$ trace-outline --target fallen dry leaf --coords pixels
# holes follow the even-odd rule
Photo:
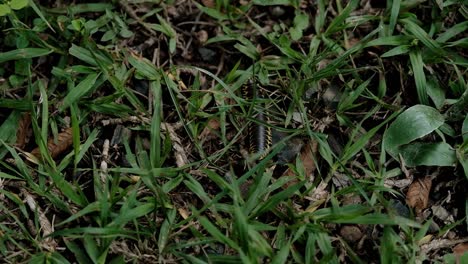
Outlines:
[[[419,213],[428,206],[429,194],[432,184],[432,177],[424,177],[426,178],[416,180],[410,185],[408,190],[406,200],[409,207],[415,208],[416,212]]]
[[[29,140],[31,133],[30,127],[31,121],[31,117],[29,112],[27,112],[22,115],[18,125],[18,129],[16,135],[16,146],[20,149],[24,149],[24,148],[29,141]]]
[[[206,7],[213,8],[215,7],[215,1],[213,0],[201,0],[202,4]]]
[[[468,253],[468,243],[463,243],[459,244],[453,248],[453,253],[455,254],[457,261],[457,263],[460,263],[460,259],[464,254]]]
[[[306,177],[310,177],[315,170],[316,169],[316,165],[314,160],[314,156],[317,152],[317,149],[318,145],[316,141],[310,141],[302,150],[301,154],[300,155],[300,160],[301,160],[304,167],[305,175]],[[289,169],[282,175],[285,176],[295,176],[295,172],[293,170]],[[289,184],[293,184],[295,183],[291,183]]]
[[[73,142],[72,139],[72,130],[71,128],[67,128],[62,132],[58,134],[56,142],[53,137],[48,139],[47,148],[52,158],[56,158],[71,146]],[[40,150],[38,147],[31,151],[31,154],[38,158],[42,157],[41,156],[40,154]]]

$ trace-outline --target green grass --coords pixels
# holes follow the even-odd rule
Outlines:
[[[317,1],[313,4],[293,0],[267,1],[211,1],[214,6],[188,1],[130,1],[118,1],[57,6],[43,1],[0,1],[0,159],[0,263],[266,263],[456,263],[453,246],[467,241],[468,230],[466,185],[468,177],[468,55],[468,6],[459,1],[370,1],[368,6],[361,6],[361,1]],[[264,159],[246,153],[249,122],[269,126],[282,134]],[[406,204],[408,183],[432,174],[429,208],[411,208]],[[286,154],[296,141],[313,150],[314,169],[298,155],[285,165],[275,164],[276,156]],[[245,98],[241,88],[252,80],[266,91],[264,98],[252,100]],[[59,144],[65,128],[71,128],[71,145],[62,153],[54,154],[49,144]],[[260,109],[270,118],[268,122],[257,121],[252,114]],[[441,205],[452,218],[443,219],[432,207]],[[27,112],[32,120],[23,125]],[[287,167],[294,176],[282,174]],[[26,139],[27,143],[20,147],[19,139]],[[437,248],[428,247],[444,240]],[[31,154],[36,147],[40,156]]]

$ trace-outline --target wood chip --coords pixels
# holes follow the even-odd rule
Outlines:
[[[52,158],[54,158],[54,159],[60,155],[68,149],[72,144],[73,143],[72,138],[72,128],[67,128],[62,132],[58,134],[56,142],[53,137],[49,139],[47,144],[47,148]],[[40,158],[41,157],[40,150],[38,147],[31,151],[31,154],[38,158]]]
[[[432,178],[428,176],[422,179],[418,179],[412,183],[409,187],[406,198],[407,204],[411,207],[415,209],[417,213],[419,213],[428,207],[428,203],[430,190],[432,185]]]

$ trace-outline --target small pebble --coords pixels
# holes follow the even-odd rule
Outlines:
[[[276,6],[271,9],[271,15],[275,17],[279,17],[284,15],[285,13],[285,9],[283,7],[279,6]]]
[[[343,226],[340,231],[340,234],[343,238],[345,240],[348,242],[353,243],[351,242],[356,242],[360,239],[361,239],[363,235],[361,230],[356,226],[350,225],[346,225],[348,226]]]

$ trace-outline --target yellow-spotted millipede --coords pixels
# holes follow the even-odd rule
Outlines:
[[[252,154],[260,154],[259,159],[263,159],[268,153],[268,151],[271,147],[272,143],[272,132],[271,127],[266,125],[269,121],[268,115],[263,111],[266,109],[265,105],[261,105],[264,103],[262,93],[257,85],[253,81],[249,81],[246,85],[243,86],[243,93],[246,99],[250,100],[254,103],[253,108],[253,118],[257,121],[251,121],[248,126],[248,130],[249,152]]]

